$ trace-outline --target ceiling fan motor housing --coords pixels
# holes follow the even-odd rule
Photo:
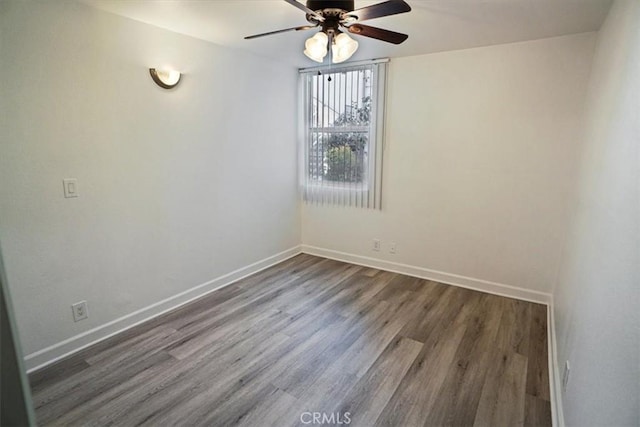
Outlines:
[[[353,11],[355,8],[353,0],[306,0],[306,6],[310,9],[314,11],[329,9],[340,9],[346,11]]]

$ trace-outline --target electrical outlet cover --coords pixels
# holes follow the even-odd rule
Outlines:
[[[81,301],[72,305],[72,310],[74,321],[77,322],[88,318],[88,311],[87,302],[85,301]]]
[[[563,391],[566,391],[567,386],[569,381],[570,371],[570,364],[568,360],[565,363],[565,368],[564,368],[562,384]]]

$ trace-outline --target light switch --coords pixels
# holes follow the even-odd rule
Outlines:
[[[73,178],[71,179],[63,179],[64,195],[65,198],[75,198],[79,196],[78,191],[78,186],[77,179]]]

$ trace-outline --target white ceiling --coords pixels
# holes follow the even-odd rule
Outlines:
[[[612,0],[407,0],[413,10],[408,13],[366,21],[366,24],[409,34],[409,39],[400,45],[394,45],[368,38],[353,36],[361,45],[352,60],[385,57],[398,57],[529,40],[598,30],[607,14]],[[315,30],[285,33],[252,40],[244,40],[243,36],[307,24],[304,13],[281,0],[80,0],[85,3],[107,11],[170,30],[222,45],[245,50],[280,60],[299,67],[317,65],[302,54],[304,42]],[[356,8],[378,3],[381,1],[356,0]]]

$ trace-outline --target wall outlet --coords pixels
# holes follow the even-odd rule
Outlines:
[[[392,254],[396,254],[397,250],[397,244],[395,242],[391,242],[389,248],[389,253]]]
[[[373,241],[372,250],[375,251],[380,251],[381,245],[381,243],[379,239],[374,239]]]
[[[81,301],[72,305],[72,310],[74,321],[77,322],[88,318],[88,311],[87,302],[85,301]]]
[[[566,391],[567,386],[569,381],[570,371],[570,364],[568,360],[565,363],[565,364],[562,381],[562,385],[563,391]]]

